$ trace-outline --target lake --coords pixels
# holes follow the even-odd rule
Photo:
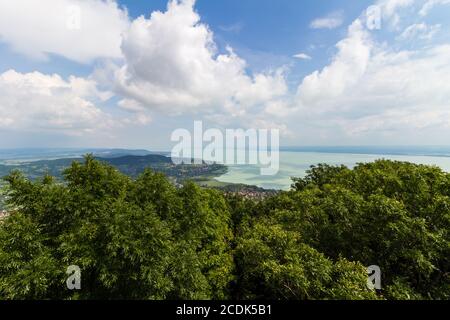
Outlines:
[[[345,165],[349,167],[353,167],[358,163],[363,163],[372,162],[378,159],[386,159],[410,162],[418,164],[435,165],[440,167],[445,171],[450,172],[450,157],[445,154],[422,155],[404,154],[372,154],[354,153],[334,152],[328,150],[324,152],[292,151],[280,151],[280,169],[277,175],[273,176],[264,176],[260,175],[260,167],[257,165],[243,165],[229,166],[229,170],[227,174],[217,178],[218,181],[232,183],[239,183],[258,186],[269,189],[273,189],[288,190],[292,184],[291,177],[303,177],[310,166],[322,163],[333,165]]]

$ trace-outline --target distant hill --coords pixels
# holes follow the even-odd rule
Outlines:
[[[107,158],[116,158],[131,155],[137,156],[154,155],[152,154],[161,155],[169,155],[169,152],[154,152],[142,149],[121,149],[117,148],[113,149],[97,148],[84,148],[80,149],[70,148],[57,148],[53,149],[45,148],[24,148],[20,149],[0,149],[0,162],[17,162],[43,160],[65,159],[76,158],[80,158],[85,154],[92,154],[98,157]]]
[[[162,155],[153,154],[141,156],[131,155],[112,157],[103,158],[101,157],[97,157],[99,160],[107,162],[113,166],[128,165],[138,166],[142,165],[151,164],[167,164],[172,163],[172,160],[168,157]]]
[[[195,164],[197,165],[185,164],[177,165],[172,162],[171,158],[165,155],[157,154],[144,150],[133,150],[138,155],[123,155],[122,152],[128,152],[130,150],[114,149],[112,150],[105,150],[94,154],[98,160],[111,165],[121,172],[133,178],[137,177],[147,168],[164,174],[176,185],[180,185],[186,180],[191,180],[203,187],[219,189],[227,193],[231,192],[240,194],[248,198],[262,198],[277,193],[273,190],[266,190],[253,186],[220,182],[214,179],[226,173],[228,169],[225,165],[211,163]],[[28,155],[25,151],[16,151],[16,155],[23,157],[18,159],[12,157],[14,153],[12,152],[8,153],[9,160],[0,165],[0,178],[4,177],[14,170],[20,170],[28,179],[35,180],[41,178],[48,174],[54,177],[59,181],[63,181],[62,173],[66,168],[70,167],[73,162],[82,162],[85,160],[80,156],[76,156],[64,158],[39,160],[33,159],[36,155],[48,157],[61,155],[61,150],[56,153],[42,153],[36,152]],[[4,197],[2,193],[3,180],[0,180],[0,212],[4,207]],[[3,149],[3,157],[6,153]]]
[[[119,156],[119,153],[108,153],[108,155],[116,155],[112,157],[95,157],[101,161],[107,163],[115,167],[123,173],[131,177],[136,177],[147,168],[150,168],[157,172],[163,173],[177,182],[181,182],[186,179],[203,177],[201,178],[206,178],[216,177],[226,173],[227,169],[224,165],[214,164],[188,165],[175,165],[169,157],[162,155],[154,154],[142,155],[131,155]],[[60,179],[62,178],[62,172],[75,161],[82,162],[84,158],[62,158],[64,159],[28,161],[9,165],[0,165],[0,176],[4,176],[8,174],[13,170],[19,170],[30,179],[38,179],[48,174]]]

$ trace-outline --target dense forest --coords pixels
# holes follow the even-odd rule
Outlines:
[[[294,179],[292,189],[260,200],[247,199],[235,194],[204,188],[189,182],[176,187],[162,174],[148,169],[135,179],[121,173],[109,164],[102,163],[87,155],[83,163],[75,162],[63,172],[65,183],[58,183],[50,175],[36,181],[26,179],[20,172],[13,172],[6,177],[8,216],[0,220],[0,299],[364,299],[450,299],[450,175],[435,167],[382,160],[352,168],[320,165],[311,168],[305,178]],[[71,265],[78,265],[82,272],[82,289],[71,291],[66,288],[66,268]],[[368,265],[379,265],[382,272],[382,289],[377,291],[367,288],[367,269]]]

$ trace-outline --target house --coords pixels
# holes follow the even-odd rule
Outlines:
[[[6,212],[8,211],[2,210],[0,212],[0,220],[6,217],[8,213]]]

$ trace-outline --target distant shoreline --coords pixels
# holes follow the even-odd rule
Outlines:
[[[80,157],[87,153],[91,153],[97,156],[103,156],[107,157],[111,156],[134,155],[148,155],[152,154],[170,156],[170,151],[151,151],[147,149],[108,148],[107,148],[0,148],[0,160],[14,160],[29,159],[50,160],[50,158],[56,159],[74,157]],[[450,145],[446,146],[416,146],[280,146],[280,152],[307,152],[330,153],[356,154],[379,155],[395,155],[418,156],[450,157]]]
[[[327,153],[350,154],[382,155],[390,156],[388,155],[397,156],[401,155],[408,156],[419,156],[442,157],[450,157],[450,146],[351,146],[347,147],[343,146],[327,146],[323,147],[317,146],[312,146],[308,147],[280,147],[280,152],[308,152]]]

